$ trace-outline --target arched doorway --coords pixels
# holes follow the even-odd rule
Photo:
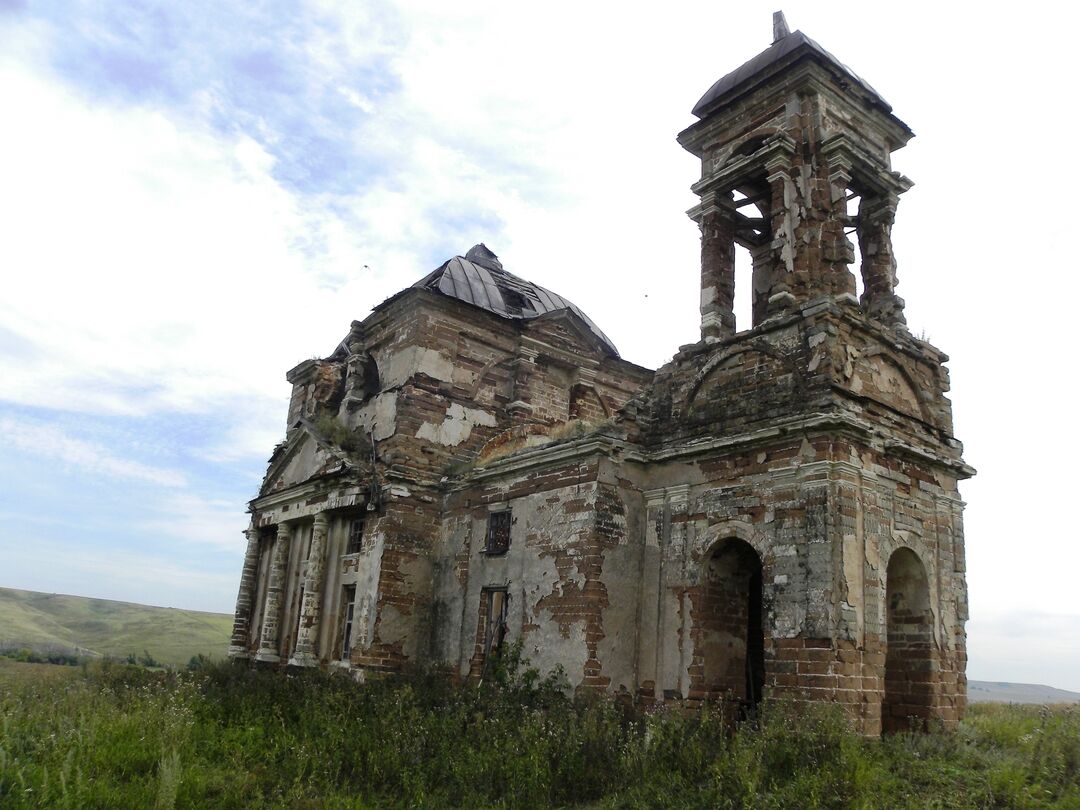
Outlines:
[[[760,703],[764,682],[764,643],[762,597],[762,564],[757,552],[746,542],[736,538],[729,538],[716,543],[707,558],[694,622],[699,631],[695,640],[700,662],[702,691],[710,700],[732,695],[750,708]]]
[[[887,644],[885,667],[885,691],[882,709],[882,727],[884,732],[904,731],[913,728],[926,728],[933,702],[935,653],[933,634],[933,617],[930,607],[929,585],[924,565],[913,550],[901,548],[894,552],[888,563],[886,584]]]

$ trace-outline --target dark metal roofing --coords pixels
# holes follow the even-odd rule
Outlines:
[[[735,70],[719,79],[702,97],[692,110],[692,115],[702,118],[709,112],[716,102],[764,72],[771,66],[782,61],[793,62],[805,55],[815,56],[842,71],[868,94],[874,102],[888,113],[892,111],[891,106],[866,82],[817,43],[798,30],[780,38],[765,50]]]
[[[505,318],[518,319],[529,319],[560,310],[568,310],[578,316],[602,343],[608,352],[615,357],[620,357],[617,349],[608,337],[573,303],[551,291],[520,278],[504,270],[496,255],[480,243],[468,251],[465,257],[455,256],[411,287],[428,289],[482,308]]]

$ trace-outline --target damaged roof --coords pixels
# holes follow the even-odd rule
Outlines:
[[[769,76],[774,75],[781,64],[786,67],[803,58],[814,58],[832,68],[840,71],[867,94],[871,103],[889,114],[893,108],[866,82],[816,42],[798,30],[780,37],[768,48],[735,70],[727,74],[714,83],[693,108],[692,114],[701,119],[722,103],[730,101],[752,87]]]
[[[430,290],[484,309],[505,318],[516,319],[530,319],[561,310],[568,310],[580,318],[602,343],[612,356],[619,357],[619,353],[611,341],[576,305],[557,294],[505,271],[496,254],[481,243],[470,249],[464,257],[456,256],[416,283],[411,287]]]

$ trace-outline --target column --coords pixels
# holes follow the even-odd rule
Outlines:
[[[826,155],[825,177],[818,177],[819,194],[825,219],[821,227],[821,278],[819,284],[820,291],[841,300],[846,299],[857,306],[855,278],[849,267],[854,261],[854,248],[846,233],[849,222],[847,211],[847,199],[852,183],[851,161],[843,152],[835,152]]]
[[[246,530],[247,542],[241,579],[234,615],[234,622],[228,655],[232,658],[247,658],[253,597],[255,592],[259,555],[259,529],[252,527]]]
[[[714,208],[701,216],[699,223],[701,234],[701,281],[700,298],[701,332],[702,339],[729,337],[735,333],[734,298],[735,272],[734,223],[730,215]]]
[[[670,546],[677,572],[672,572],[677,579],[679,592],[678,674],[678,689],[684,700],[690,696],[690,667],[692,663],[693,627],[691,615],[691,606],[688,588],[692,581],[689,566],[690,551],[689,546],[689,485],[679,485],[667,488],[669,520]],[[674,559],[676,553],[679,559]],[[665,628],[673,626],[674,622]]]
[[[861,298],[863,310],[868,316],[891,326],[903,326],[907,323],[903,312],[904,300],[895,295],[896,277],[896,263],[892,248],[891,231],[898,202],[898,194],[889,193],[873,198],[864,197],[860,203],[858,237],[862,263],[861,270],[864,288]]]
[[[754,258],[755,300],[760,286],[765,286],[765,303],[755,311],[755,326],[762,320],[789,310],[797,301],[793,292],[799,285],[796,270],[801,269],[805,277],[805,254],[801,258],[792,209],[801,209],[805,204],[791,175],[791,159],[787,155],[775,154],[766,161],[767,180],[770,190],[770,204],[769,211],[771,240],[768,244],[768,251]]]
[[[291,535],[291,529],[287,523],[279,523],[277,529],[277,533],[268,577],[267,590],[262,620],[262,631],[259,648],[255,660],[262,662],[279,662],[279,643],[282,605],[286,583],[286,572]]]
[[[304,587],[304,592],[295,651],[289,665],[310,666],[317,663],[316,648],[318,640],[325,571],[325,551],[328,529],[328,520],[326,512],[320,512],[315,516],[311,547]]]
[[[640,592],[638,686],[640,693],[647,698],[663,699],[662,669],[661,665],[660,616],[662,609],[662,584],[661,580],[663,523],[664,519],[664,489],[657,489],[644,492],[644,501],[646,512]]]
[[[536,368],[536,362],[538,354],[535,349],[523,345],[518,347],[518,355],[513,365],[513,390],[511,400],[507,406],[508,411],[515,421],[524,421],[532,415],[533,409],[528,388],[529,380]]]

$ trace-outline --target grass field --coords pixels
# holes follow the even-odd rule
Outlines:
[[[605,698],[565,696],[557,683],[503,672],[483,687],[451,688],[443,679],[419,675],[358,685],[346,676],[311,672],[292,677],[219,663],[193,672],[154,672],[126,666],[52,667],[64,674],[44,679],[40,666],[13,663],[0,667],[0,807],[232,807],[697,808],[1080,808],[1080,713],[1069,707],[1050,708],[991,705],[974,707],[958,733],[900,734],[876,742],[851,734],[841,716],[825,707],[804,710],[780,703],[768,705],[761,719],[730,734],[715,709],[687,717],[674,712],[641,714]]]
[[[228,615],[149,606],[108,600],[0,588],[0,644],[38,648],[80,649],[84,655],[119,657],[147,652],[163,664],[184,665],[196,654],[220,658],[225,657],[233,618]]]

